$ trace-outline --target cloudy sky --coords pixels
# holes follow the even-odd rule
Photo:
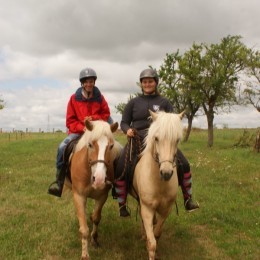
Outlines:
[[[260,49],[260,31],[259,20],[260,0],[254,0],[153,0],[100,0],[96,1],[82,0],[22,0],[0,0],[0,98],[5,100],[5,108],[0,111],[0,128],[6,132],[13,129],[37,131],[40,127],[43,131],[55,129],[65,130],[65,116],[67,103],[70,96],[79,86],[78,76],[81,69],[85,67],[91,67],[96,70],[98,77],[96,84],[103,93],[109,104],[113,119],[120,122],[120,115],[116,114],[115,107],[118,103],[127,101],[130,93],[139,92],[136,82],[141,71],[150,65],[156,68],[160,68],[167,53],[172,53],[178,49],[182,51],[188,50],[194,42],[218,43],[224,37],[228,35],[241,35],[244,43],[251,48]],[[216,115],[214,123],[219,126],[238,127],[259,127],[259,113],[252,107],[234,109],[231,114]],[[194,121],[194,126],[203,127],[207,125],[205,117],[200,117]]]

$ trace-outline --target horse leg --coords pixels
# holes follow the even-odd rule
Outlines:
[[[93,212],[91,216],[91,221],[93,225],[91,235],[91,242],[93,246],[97,247],[99,246],[98,239],[98,226],[101,219],[101,214],[103,206],[107,199],[107,195],[105,196],[104,196],[100,199],[99,200],[95,200],[95,204]]]
[[[149,256],[149,260],[155,260],[156,244],[157,243],[154,235],[153,228],[154,211],[144,205],[142,205],[141,208],[141,212],[143,223],[146,233],[147,239],[146,244],[147,242],[147,248]]]
[[[154,235],[157,241],[158,241],[161,235],[162,231],[162,227],[166,219],[167,218],[162,217],[161,215],[157,214],[156,217],[156,222],[154,226]]]
[[[80,228],[79,229],[80,234],[81,232],[82,246],[82,254],[81,259],[84,260],[89,260],[88,243],[89,229],[87,225],[86,218],[86,198],[79,194],[75,192],[73,194],[74,203],[76,210]]]

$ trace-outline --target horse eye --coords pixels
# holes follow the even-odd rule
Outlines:
[[[111,151],[114,146],[114,144],[112,144],[110,145],[110,149]]]
[[[155,137],[155,142],[158,142],[159,141],[158,137]]]
[[[88,143],[88,147],[91,148],[94,146],[90,143]]]

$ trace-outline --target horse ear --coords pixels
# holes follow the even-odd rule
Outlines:
[[[180,119],[182,120],[185,114],[185,110],[179,114]]]
[[[93,123],[92,125],[91,121],[87,120],[85,120],[85,125],[88,130],[91,131],[93,130]]]
[[[116,122],[112,124],[111,123],[110,128],[113,134],[117,129],[118,127],[118,123]]]
[[[149,112],[151,116],[153,121],[155,121],[158,116],[159,115],[149,109]]]

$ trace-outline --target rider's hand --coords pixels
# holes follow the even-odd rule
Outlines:
[[[133,137],[134,136],[134,132],[133,129],[129,128],[131,129],[128,129],[126,134],[127,134],[128,137]]]
[[[92,117],[91,116],[87,116],[86,118],[85,116],[85,120],[92,121]]]

